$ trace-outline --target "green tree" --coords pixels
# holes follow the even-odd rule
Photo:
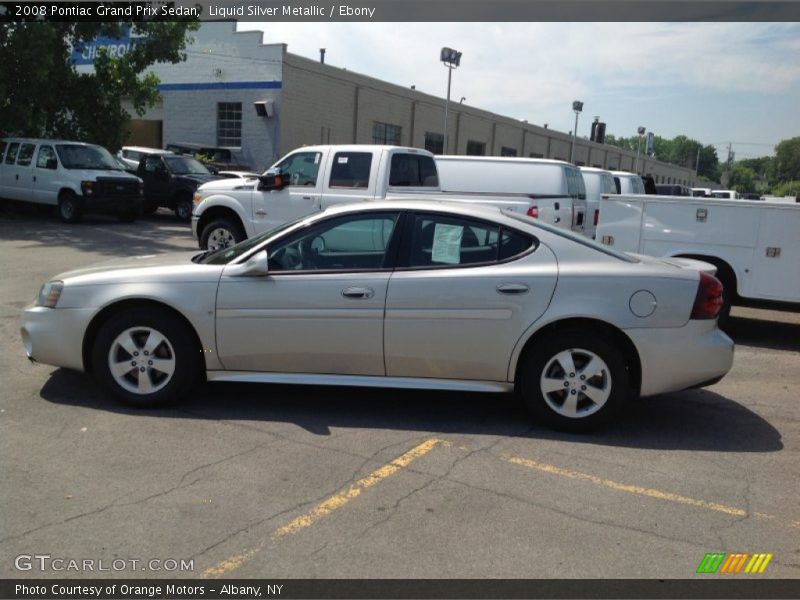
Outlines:
[[[739,163],[737,163],[732,166],[728,182],[728,187],[739,192],[751,192],[756,189],[756,183],[757,175],[754,170]]]
[[[151,73],[145,73],[148,67],[159,62],[177,63],[185,60],[185,48],[188,42],[188,32],[196,30],[199,24],[189,21],[151,22],[141,23],[13,23],[0,25],[0,133],[42,137],[56,137],[94,142],[115,150],[122,145],[127,135],[129,116],[120,103],[124,99],[130,102],[137,114],[141,115],[158,101],[158,78]],[[70,59],[73,47],[80,49],[99,36],[119,37],[128,27],[135,36],[142,36],[129,52],[122,56],[110,57],[103,49],[96,55],[93,73],[79,73]]]
[[[776,154],[775,163],[776,178],[781,182],[800,179],[800,137],[796,137],[779,142],[775,149]]]

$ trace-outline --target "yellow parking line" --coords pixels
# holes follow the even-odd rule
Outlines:
[[[692,498],[672,493],[644,487],[616,482],[590,474],[563,468],[529,459],[511,456],[503,455],[502,459],[510,463],[552,474],[570,478],[584,480],[600,486],[670,502],[698,507],[734,516],[747,516],[747,512],[742,509],[721,504]]]
[[[321,518],[340,508],[369,488],[406,467],[415,460],[428,453],[438,445],[451,445],[441,439],[431,438],[422,443],[356,482],[346,489],[334,495],[317,505],[309,511],[276,530],[271,536],[270,540],[275,543],[287,536],[309,527]],[[230,557],[207,569],[202,574],[202,578],[216,578],[238,568],[262,550],[266,544],[266,540],[254,548]]]

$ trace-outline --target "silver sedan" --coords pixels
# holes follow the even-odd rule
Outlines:
[[[29,359],[91,373],[124,403],[150,408],[183,398],[200,380],[293,383],[503,392],[516,389],[538,422],[578,432],[604,424],[633,397],[671,392],[718,381],[732,367],[733,343],[716,325],[723,288],[702,263],[685,260],[660,260],[617,253],[583,238],[521,216],[459,203],[394,201],[340,206],[289,224],[221,251],[120,259],[58,275],[44,285],[36,302],[24,310],[22,337]]]

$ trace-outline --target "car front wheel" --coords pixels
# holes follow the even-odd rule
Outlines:
[[[192,197],[187,195],[176,198],[174,211],[176,216],[181,220],[187,222],[191,220],[193,205]]]
[[[571,331],[556,332],[541,340],[537,340],[521,360],[519,377],[520,391],[524,402],[534,418],[553,428],[574,432],[588,431],[606,424],[623,405],[629,391],[629,379],[627,366],[623,354],[612,344],[599,337],[601,333],[590,330],[585,332]]]
[[[75,223],[80,221],[82,217],[82,212],[77,198],[73,192],[64,192],[59,196],[58,203],[58,212],[60,220],[65,223]]]
[[[200,243],[201,249],[210,250],[218,250],[232,246],[244,240],[246,236],[239,225],[228,219],[218,219],[210,223],[203,228],[200,238]]]
[[[93,347],[92,358],[93,371],[100,382],[126,404],[139,408],[150,408],[162,406],[181,399],[199,379],[201,362],[199,348],[192,332],[187,326],[167,311],[148,307],[125,311],[113,316],[100,328]]]

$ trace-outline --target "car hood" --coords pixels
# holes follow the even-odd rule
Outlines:
[[[97,178],[104,178],[102,177],[130,180],[139,180],[138,177],[122,170],[85,169],[69,169],[69,173],[82,180],[94,180]]]
[[[211,174],[176,174],[175,179],[186,182],[190,182],[196,185],[201,185],[208,182],[214,181],[219,179],[219,176]]]
[[[658,258],[646,255],[631,253],[626,253],[647,264],[667,265],[671,267],[701,271],[710,275],[715,275],[717,270],[716,266],[710,263],[695,259],[675,257],[666,257]]]
[[[251,190],[255,189],[258,182],[256,179],[224,178],[205,183],[198,188],[198,191],[202,193],[213,192],[222,192],[236,190]]]
[[[68,284],[94,284],[108,282],[169,280],[182,281],[191,280],[202,281],[218,279],[224,265],[204,265],[195,263],[190,259],[200,253],[196,250],[182,252],[117,258],[93,264],[61,273],[51,279],[63,281]]]

